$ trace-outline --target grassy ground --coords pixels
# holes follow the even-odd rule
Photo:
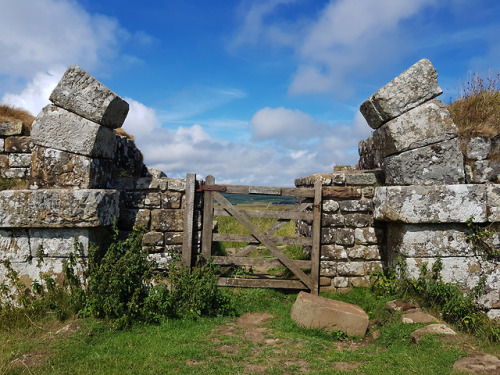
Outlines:
[[[500,347],[484,343],[475,338],[461,335],[452,341],[444,341],[430,337],[418,344],[410,343],[409,334],[420,325],[398,323],[399,315],[391,315],[384,307],[387,298],[377,298],[367,289],[356,289],[349,294],[329,296],[360,304],[370,316],[371,322],[366,339],[336,341],[334,336],[317,331],[301,329],[290,318],[290,309],[297,294],[286,294],[271,290],[245,290],[233,289],[237,302],[240,318],[219,318],[191,320],[169,320],[160,325],[135,325],[129,330],[115,331],[108,325],[93,319],[77,320],[62,323],[49,318],[21,329],[0,332],[0,373],[5,374],[171,374],[293,374],[298,373],[321,374],[351,373],[364,374],[450,374],[452,365],[458,358],[465,355],[471,346],[499,356]],[[69,324],[71,333],[55,333],[58,329]]]

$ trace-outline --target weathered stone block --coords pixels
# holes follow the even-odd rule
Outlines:
[[[297,324],[307,328],[320,329],[330,332],[337,330],[343,331],[352,336],[364,336],[368,327],[369,319],[368,315],[358,306],[343,302],[333,300],[318,296],[314,296],[308,293],[300,292],[291,310],[291,317]]]
[[[384,233],[382,230],[371,227],[366,228],[356,228],[354,231],[355,241],[357,244],[368,245],[377,244],[382,242],[384,237]]]
[[[352,174],[346,174],[346,185],[362,186],[369,185],[375,185],[382,182],[383,178],[382,173],[377,171],[378,172],[368,172]]]
[[[360,214],[357,213],[353,214],[347,214],[343,217],[345,217],[345,225],[349,227],[361,228],[366,227],[373,225],[373,216],[370,214]]]
[[[324,244],[331,244],[335,243],[336,233],[336,229],[330,228],[322,228],[321,231],[321,243]]]
[[[173,191],[184,192],[186,187],[186,180],[181,178],[168,178],[167,181],[167,188],[169,191]]]
[[[142,177],[138,178],[135,185],[135,189],[138,190],[142,190],[157,189],[163,191],[167,190],[168,179],[164,177],[160,178],[150,176],[148,177]]]
[[[0,261],[8,260],[8,261],[17,263],[21,262],[25,262],[30,258],[31,254],[28,232],[26,229],[14,229],[8,230],[0,229]]]
[[[164,244],[164,234],[160,232],[148,232],[144,234],[143,239],[143,244],[147,245],[158,246],[163,246]]]
[[[496,185],[486,185],[486,200],[487,206],[488,222],[500,222],[500,185],[494,184]]]
[[[465,176],[463,160],[463,156],[460,150],[458,139],[451,140],[409,151],[385,158],[386,183],[389,185],[406,185],[415,184],[420,185],[443,184],[453,184],[465,182]]]
[[[12,167],[30,167],[31,163],[31,154],[25,153],[13,153],[9,154],[9,166]]]
[[[322,261],[323,260],[347,260],[347,253],[346,249],[342,246],[336,245],[323,245],[322,244],[320,252]]]
[[[339,226],[343,226],[345,223],[345,218],[343,215],[337,214],[323,213],[322,216],[322,225],[325,226],[332,226],[334,227]]]
[[[412,66],[407,70],[380,89],[361,105],[360,110],[370,127],[376,129],[386,122],[435,97],[443,93],[437,82],[437,73],[430,61],[426,59],[422,59]]]
[[[367,246],[361,245],[356,245],[348,250],[348,256],[350,260],[381,260],[380,254],[380,250],[378,246],[374,245]]]
[[[376,130],[373,135],[374,141],[382,156],[383,157],[402,152],[415,149],[432,144],[452,139],[457,137],[458,131],[448,110],[442,101],[434,99],[415,108],[388,122]]]
[[[129,107],[128,103],[123,100],[108,88],[78,66],[72,65],[67,70],[50,96],[49,100],[55,104],[94,122],[110,128],[116,128],[121,127],[128,113]]]
[[[300,187],[307,187],[314,186],[314,185],[316,181],[320,181],[324,187],[326,185],[331,185],[332,181],[332,175],[330,174],[313,174],[313,175],[296,179],[295,180],[295,186]]]
[[[361,189],[352,187],[324,187],[323,190],[323,198],[325,199],[342,200],[357,199],[361,197]]]
[[[43,252],[43,257],[58,258],[68,258],[71,253],[77,256],[88,256],[88,252],[89,248],[92,243],[98,245],[102,248],[106,248],[110,241],[110,232],[108,228],[29,228],[29,239],[32,257],[37,258],[39,251]]]
[[[322,207],[322,211],[325,212],[333,212],[331,213],[338,211],[339,207],[339,203],[337,201],[331,200],[323,200]]]
[[[164,270],[168,270],[173,259],[172,253],[168,252],[163,252],[165,253],[161,253],[149,254],[147,258],[149,261],[153,261],[157,269]]]
[[[337,288],[345,288],[349,287],[349,278],[347,277],[339,276],[332,278],[332,286],[336,287]]]
[[[371,212],[373,209],[373,204],[371,200],[345,200],[347,201],[343,201],[339,202],[341,212]]]
[[[5,150],[5,142],[3,138],[0,138],[0,151],[2,154]]]
[[[387,247],[389,251],[395,254],[400,254],[406,257],[435,257],[439,255],[443,257],[451,257],[470,256],[474,255],[474,251],[473,244],[468,240],[467,235],[469,232],[465,224],[449,224],[425,225],[403,224],[390,224],[387,230]]]
[[[368,287],[371,285],[371,281],[369,276],[362,276],[360,277],[350,277],[348,278],[350,283],[353,287]]]
[[[466,158],[474,160],[485,160],[488,156],[491,150],[492,146],[492,142],[490,137],[475,137],[471,139],[467,142],[466,153]]]
[[[111,177],[113,166],[113,162],[108,159],[98,159],[41,146],[34,146],[31,166],[32,170],[30,181],[30,186],[36,186],[40,188],[65,188],[69,187],[85,189],[106,188]]]
[[[487,221],[486,200],[486,187],[482,185],[464,185],[409,186],[376,187],[373,200],[375,207],[374,216],[375,220],[396,221],[407,223],[464,223],[473,215],[474,221],[479,223]]]
[[[183,231],[184,209],[153,209],[151,216],[151,228],[156,231],[167,232],[179,231]]]
[[[168,245],[173,245],[182,244],[183,242],[183,232],[165,232],[165,244]]]
[[[31,134],[33,144],[93,157],[102,158],[111,158],[114,156],[115,144],[115,134],[113,130],[97,124],[73,113],[52,105],[47,105],[40,113],[33,123]]]
[[[12,136],[14,137],[9,137],[5,139],[5,151],[11,153],[30,153],[33,145],[30,136]]]
[[[124,136],[116,135],[115,142],[116,145],[115,150],[114,159],[116,171],[115,173],[118,172],[123,176],[136,178],[140,177],[145,167],[143,163],[143,156],[140,150],[136,146],[134,141]]]
[[[178,192],[166,192],[161,194],[161,207],[165,209],[171,208],[173,209],[177,209],[181,207],[182,197],[182,193]]]
[[[11,168],[7,169],[0,173],[2,177],[6,178],[17,179],[25,179],[29,177],[30,173],[30,169],[25,167],[21,167],[17,168]]]
[[[490,182],[499,183],[500,181],[500,162],[498,162],[487,160],[480,160],[474,162],[474,166],[470,169],[469,181],[475,183],[486,183]]]
[[[333,173],[332,176],[332,184],[337,185],[344,185],[345,183],[345,173]]]
[[[90,227],[111,225],[114,219],[119,213],[118,205],[119,201],[117,192],[113,190],[96,190],[13,190],[0,192],[0,221],[4,228],[21,227]]]
[[[383,158],[377,146],[374,141],[373,136],[371,136],[368,138],[360,141],[358,147],[359,158],[358,165],[359,169],[364,170],[370,170],[383,167]]]
[[[348,262],[339,262],[337,265],[337,274],[340,276],[363,276],[367,273],[365,273],[365,269],[364,262],[360,261],[350,261]]]
[[[335,243],[339,245],[350,246],[354,245],[354,231],[353,229],[343,228],[339,228],[336,230]]]
[[[9,156],[7,155],[0,155],[0,172],[2,172],[8,169],[9,167]]]
[[[23,123],[21,122],[0,122],[0,136],[8,136],[21,135],[23,130]]]

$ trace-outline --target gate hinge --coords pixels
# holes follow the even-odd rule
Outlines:
[[[200,192],[207,191],[225,192],[227,191],[227,187],[226,186],[216,185],[201,185],[196,191]]]

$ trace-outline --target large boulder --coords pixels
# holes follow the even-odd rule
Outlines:
[[[360,110],[370,127],[376,129],[386,122],[435,97],[443,93],[437,82],[437,73],[431,62],[426,59],[422,59],[407,70],[380,89],[361,105]]]
[[[109,128],[117,128],[121,127],[128,113],[129,107],[128,103],[122,99],[112,91],[78,66],[72,65],[67,70],[58,84],[51,94],[49,100],[58,106],[75,113],[87,119]]]
[[[333,300],[303,292],[300,292],[297,299],[292,307],[291,314],[292,319],[299,325],[307,328],[320,329],[330,332],[337,330],[345,332],[350,336],[364,336],[368,327],[369,319],[368,315],[358,306],[344,302]]]

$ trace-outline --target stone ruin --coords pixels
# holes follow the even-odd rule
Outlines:
[[[370,284],[370,274],[403,259],[411,277],[418,277],[422,265],[431,266],[441,256],[443,264],[442,278],[447,282],[459,282],[467,290],[473,289],[482,276],[486,277],[486,291],[476,302],[492,318],[500,318],[500,264],[498,260],[486,260],[477,250],[467,236],[471,233],[466,223],[471,217],[475,223],[496,225],[500,216],[500,187],[499,138],[480,137],[461,139],[445,104],[435,98],[442,93],[437,81],[437,74],[431,63],[424,58],[378,91],[362,104],[361,111],[374,132],[372,137],[360,142],[359,169],[336,166],[333,172],[295,179],[296,187],[312,187],[318,179],[323,185],[320,279],[320,288],[334,290]],[[18,123],[0,123],[0,176],[28,179],[30,189],[0,191],[0,261],[9,260],[26,283],[38,277],[39,271],[61,274],[63,264],[74,249],[75,237],[80,251],[85,255],[91,242],[103,245],[109,240],[111,223],[116,220],[120,229],[126,233],[136,226],[147,228],[143,243],[151,258],[162,268],[167,268],[173,253],[179,253],[187,241],[195,253],[200,251],[203,198],[186,181],[197,183],[191,173],[184,178],[169,178],[162,172],[147,168],[133,140],[114,130],[122,126],[129,104],[77,66],[71,66],[50,97],[52,104],[44,108],[35,120],[30,134]],[[309,237],[312,223],[297,221],[297,232]],[[490,239],[492,246],[500,246],[500,236],[495,235]],[[6,268],[0,265],[0,280],[6,280]],[[45,259],[41,269],[36,267],[42,251]],[[188,194],[194,194],[192,205],[186,204]]]

